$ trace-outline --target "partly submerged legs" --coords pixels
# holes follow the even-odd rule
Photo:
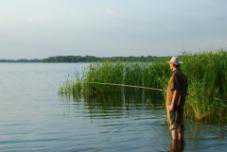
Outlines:
[[[171,143],[169,148],[169,152],[183,152],[184,148],[183,135],[183,129],[176,128],[178,129],[173,129],[171,130],[172,138],[172,143]]]
[[[175,141],[182,142],[184,141],[184,130],[181,126],[180,128],[172,129],[171,131],[172,137],[172,139],[175,143]]]
[[[184,140],[184,112],[183,108],[179,108],[178,112],[177,127],[178,141],[183,142]]]
[[[184,129],[182,128],[178,128],[177,130],[177,134],[178,140],[179,142],[183,142],[184,140]]]
[[[178,134],[177,129],[173,129],[171,131],[173,143],[174,142],[178,140]]]

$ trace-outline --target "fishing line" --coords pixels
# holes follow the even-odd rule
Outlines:
[[[134,88],[143,89],[157,91],[161,92],[165,92],[165,90],[163,89],[150,87],[142,86],[133,85],[125,84],[114,83],[102,82],[84,82],[82,83],[93,84],[105,85],[114,86],[125,87]],[[220,101],[222,101],[227,102],[227,99],[223,99],[216,97],[213,98]]]
[[[162,89],[149,87],[143,86],[129,85],[125,84],[111,83],[97,82],[85,82],[83,83],[94,84],[106,85],[115,86],[126,87],[135,88],[144,89],[158,91],[162,92],[165,90]]]

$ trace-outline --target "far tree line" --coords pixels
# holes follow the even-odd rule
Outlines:
[[[121,57],[123,56],[115,57],[104,57],[86,56],[52,56],[54,57],[50,57],[42,59],[0,59],[0,62],[12,62],[27,63],[34,63],[38,62],[45,63],[75,63],[82,62],[86,63],[91,62],[96,62],[111,61],[115,62],[117,61],[121,61],[138,62],[145,62],[156,61],[165,60],[167,57],[148,56],[135,56]]]

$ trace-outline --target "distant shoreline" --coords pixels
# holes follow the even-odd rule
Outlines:
[[[143,62],[158,61],[166,59],[167,57],[148,56],[135,56],[121,57],[123,56],[115,57],[104,57],[86,56],[53,56],[55,57],[51,57],[40,59],[0,59],[0,63],[87,63],[96,62],[111,61],[115,62],[116,61],[121,61],[138,62]]]
[[[124,62],[143,62],[162,61],[166,61],[171,57],[169,56],[150,56],[152,55],[144,56],[123,56],[105,57],[90,56],[88,55],[84,56],[74,55],[76,56],[71,55],[69,56],[55,56],[39,59],[38,58],[30,59],[23,58],[21,59],[0,59],[0,63],[87,63],[98,62],[109,61],[116,62],[120,61]],[[227,52],[227,50],[219,49],[221,50],[206,51],[198,52],[193,54],[193,53],[182,52],[182,54],[178,56],[191,55],[197,55],[210,52],[210,53],[221,52]]]

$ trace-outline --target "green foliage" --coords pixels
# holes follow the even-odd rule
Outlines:
[[[69,97],[72,96],[74,98],[80,98],[82,93],[83,88],[83,84],[80,79],[77,78],[76,80],[66,80],[60,87],[58,92],[60,95]]]
[[[78,80],[74,82],[68,82],[60,89],[67,94],[74,94],[81,93],[86,99],[98,97],[105,98],[122,97],[122,91],[124,96],[141,96],[141,99],[146,100],[146,97],[163,98],[164,95],[150,90],[149,92],[137,89],[131,89],[108,86],[103,85],[91,84],[88,82],[103,82],[125,84],[157,88],[166,89],[167,84],[170,77],[170,72],[168,63],[161,58],[160,61],[152,62],[104,62],[91,64],[86,71],[82,80]],[[207,52],[199,54],[183,55],[179,58],[184,62],[181,66],[183,72],[187,75],[189,82],[189,95],[186,104],[186,116],[195,118],[198,120],[209,120],[215,114],[225,111],[227,102],[219,99],[227,99],[227,52],[221,51],[215,52]],[[72,91],[73,89],[77,91]]]
[[[227,52],[221,51],[218,52],[210,52],[199,54],[194,55],[182,56],[181,58],[184,63],[182,66],[183,71],[185,72],[189,80],[189,94],[188,101],[186,107],[187,110],[193,110],[196,119],[209,119],[213,114],[217,114],[221,109],[225,109],[226,105],[225,101],[216,99],[227,99]]]

